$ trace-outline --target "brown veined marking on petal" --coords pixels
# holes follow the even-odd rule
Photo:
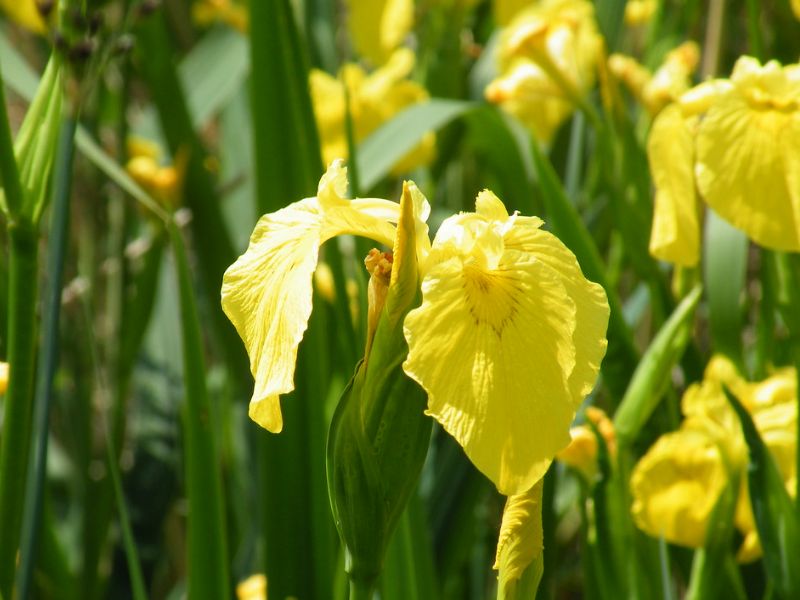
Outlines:
[[[475,265],[468,264],[464,267],[462,284],[467,300],[467,305],[476,325],[480,326],[484,325],[490,327],[498,338],[502,340],[502,334],[506,327],[513,319],[519,308],[518,294],[522,293],[517,279],[509,275],[502,269],[487,271]]]

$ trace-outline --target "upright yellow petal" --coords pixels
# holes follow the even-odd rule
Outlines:
[[[478,212],[458,215],[446,220],[437,233],[422,284],[423,303],[406,317],[405,332],[410,352],[403,369],[429,393],[429,411],[462,446],[470,459],[507,496],[528,490],[545,472],[556,452],[569,443],[569,426],[586,389],[590,390],[605,348],[605,327],[608,309],[604,296],[584,280],[581,289],[579,270],[549,233],[538,232],[541,220],[508,215],[501,203],[488,191],[479,195]],[[599,306],[592,306],[587,298],[596,296]]]
[[[699,127],[697,143],[697,185],[706,202],[721,216],[762,246],[785,251],[800,251],[800,177],[797,172],[800,167],[800,82],[792,77],[789,71],[773,61],[762,67],[752,58],[744,57],[737,62],[731,80],[734,87],[711,107]]]
[[[656,258],[684,266],[695,266],[699,260],[700,247],[699,206],[696,195],[693,169],[694,161],[694,140],[691,122],[685,118],[679,105],[673,104],[663,109],[656,118],[650,131],[647,148],[648,157],[656,191],[649,251]]]
[[[503,513],[496,554],[496,560],[493,568],[498,570],[498,598],[515,598],[514,589],[525,571],[531,567],[536,568],[535,562],[542,557],[543,547],[542,504],[543,482],[540,481],[525,493],[510,496],[507,500]],[[543,565],[538,564],[540,578]]]
[[[370,61],[376,67],[382,65],[396,48],[401,45],[413,26],[414,6],[413,0],[348,0],[349,18],[348,20],[350,35],[354,45],[359,54]]]
[[[397,204],[385,200],[371,199],[348,201],[341,197],[346,186],[345,170],[340,163],[333,163],[322,179],[317,197],[304,199],[276,212],[263,216],[256,225],[247,250],[224,274],[222,289],[222,307],[245,343],[255,384],[249,411],[251,418],[270,431],[278,432],[283,428],[279,396],[292,390],[297,350],[308,322],[312,307],[312,277],[317,264],[319,245],[333,236],[346,233],[369,237],[390,246],[394,237],[394,228],[384,217],[391,214],[397,220]]]
[[[697,548],[704,544],[709,516],[728,479],[717,445],[702,432],[688,428],[661,436],[634,468],[631,478],[631,491],[633,496],[632,513],[638,527],[653,537],[661,537],[672,543]]]

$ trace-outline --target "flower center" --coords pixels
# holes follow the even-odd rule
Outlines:
[[[505,328],[512,320],[517,312],[519,305],[517,297],[520,292],[518,281],[503,271],[486,271],[474,265],[466,265],[464,269],[463,286],[469,310],[477,326],[488,326],[500,339]]]

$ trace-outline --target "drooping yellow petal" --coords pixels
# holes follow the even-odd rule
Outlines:
[[[539,569],[537,580],[541,577],[542,564],[533,564],[542,557],[543,547],[542,506],[543,481],[540,481],[527,492],[509,497],[504,508],[500,532],[498,540],[494,569],[498,570],[498,598],[516,598],[515,589],[526,568]]]
[[[589,281],[585,278],[574,254],[554,235],[540,228],[541,220],[530,217],[516,217],[518,226],[510,228],[503,238],[507,249],[517,249],[534,254],[563,284],[567,294],[575,302],[576,316],[573,343],[576,354],[574,367],[567,377],[573,404],[576,408],[587,394],[593,389],[607,346],[606,333],[610,311],[606,294],[601,285]]]
[[[279,396],[294,389],[293,377],[298,346],[306,329],[312,306],[312,276],[317,264],[319,245],[333,236],[345,233],[365,236],[391,246],[395,229],[383,217],[394,209],[394,222],[398,216],[396,203],[374,199],[348,201],[341,197],[346,186],[346,170],[338,163],[334,163],[322,178],[317,197],[304,199],[276,212],[263,216],[256,225],[247,250],[224,274],[222,289],[222,307],[245,343],[255,384],[249,411],[251,418],[270,431],[278,432],[283,428]]]
[[[684,266],[695,266],[699,260],[700,246],[699,207],[696,195],[693,169],[694,157],[694,140],[691,122],[685,118],[679,105],[673,104],[663,109],[656,118],[650,132],[647,147],[648,158],[656,190],[654,205],[654,213],[649,250],[654,257]]]
[[[762,67],[753,58],[745,57],[737,61],[731,80],[734,86],[711,107],[699,127],[697,142],[697,185],[706,202],[721,216],[762,246],[787,251],[800,251],[800,191],[796,185],[800,180],[797,172],[800,167],[800,81],[790,75],[790,71],[773,61]]]
[[[661,436],[634,468],[631,478],[631,489],[633,497],[632,514],[638,527],[653,537],[661,537],[672,543],[696,548],[704,545],[709,516],[728,479],[717,445],[702,432],[688,428]]]
[[[556,452],[569,442],[568,428],[585,389],[591,389],[605,346],[606,303],[591,308],[586,299],[596,292],[584,279],[585,290],[573,277],[580,273],[546,232],[537,233],[541,220],[507,214],[501,202],[489,192],[482,192],[477,203],[478,213],[461,214],[446,220],[437,232],[422,284],[423,304],[406,317],[405,332],[410,351],[403,369],[429,393],[429,411],[462,446],[473,463],[496,484],[501,493],[509,495],[526,491],[543,475]],[[576,365],[577,360],[597,363]]]
[[[237,600],[267,600],[267,580],[265,574],[254,574],[237,584],[236,589],[236,594]]]

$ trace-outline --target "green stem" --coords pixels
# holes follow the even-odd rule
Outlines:
[[[0,180],[5,196],[5,201],[10,214],[15,216],[22,207],[23,202],[22,189],[20,183],[18,167],[16,161],[6,108],[2,72],[0,72]]]
[[[763,42],[759,25],[760,4],[759,0],[747,0],[748,24],[748,31],[750,47],[750,54],[755,57],[760,61],[764,60]]]
[[[32,576],[41,513],[42,493],[45,477],[48,440],[48,427],[52,394],[52,386],[58,362],[59,319],[60,315],[63,274],[67,243],[74,148],[75,118],[67,117],[62,121],[57,152],[53,186],[53,204],[52,223],[48,246],[48,277],[42,328],[43,332],[43,345],[38,365],[34,411],[35,436],[28,471],[31,475],[25,489],[25,510],[20,555],[20,567],[17,577],[17,593],[19,598],[27,598]]]
[[[367,582],[357,581],[351,579],[350,584],[350,589],[349,600],[371,600],[373,597],[373,585]]]
[[[35,227],[21,224],[10,224],[8,229],[10,246],[9,263],[8,361],[10,365],[9,383],[6,395],[4,420],[0,453],[0,597],[11,598],[13,586],[23,509],[23,495],[19,491],[25,487],[31,428],[31,411],[34,389],[36,334],[36,317],[38,266],[38,241]]]

